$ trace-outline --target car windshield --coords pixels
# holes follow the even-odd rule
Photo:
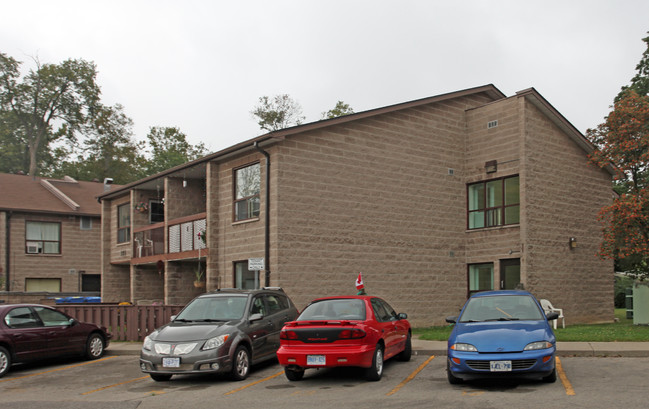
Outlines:
[[[297,321],[326,320],[365,320],[366,314],[364,301],[360,299],[329,299],[317,301],[307,306],[297,319]]]
[[[543,320],[542,312],[532,297],[525,295],[499,295],[497,296],[487,296],[470,298],[460,318],[459,322],[506,321],[513,320]]]
[[[206,322],[215,321],[226,321],[240,319],[243,317],[248,297],[244,295],[242,296],[232,295],[234,296],[223,296],[198,298],[194,300],[182,310],[174,321],[202,321]]]

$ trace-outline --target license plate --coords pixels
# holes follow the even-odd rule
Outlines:
[[[178,368],[180,365],[180,358],[163,358],[162,365],[163,367],[170,368]]]
[[[512,370],[512,366],[511,361],[490,361],[490,371],[493,372],[507,372]]]
[[[307,365],[316,366],[322,366],[326,365],[326,356],[324,355],[307,355]]]

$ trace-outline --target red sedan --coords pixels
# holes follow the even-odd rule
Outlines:
[[[377,381],[382,377],[384,361],[395,356],[402,361],[409,361],[411,354],[411,328],[405,313],[397,314],[389,304],[380,298],[371,296],[343,296],[316,299],[308,305],[296,320],[286,324],[280,333],[280,347],[277,353],[278,361],[285,369],[285,375],[291,381],[302,380],[305,369],[330,367],[349,366],[366,368],[366,380]]]

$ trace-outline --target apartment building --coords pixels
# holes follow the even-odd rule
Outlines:
[[[613,262],[596,257],[602,235],[596,213],[612,199],[611,182],[612,170],[589,165],[587,155],[594,147],[551,104],[532,88],[508,97],[491,84],[271,132],[101,195],[102,211],[102,296],[105,301],[157,301],[170,304],[185,303],[200,292],[229,287],[282,286],[301,309],[314,297],[355,293],[354,279],[362,272],[367,292],[386,298],[400,312],[406,312],[415,325],[442,324],[445,316],[455,314],[472,291],[521,287],[563,309],[569,323],[613,321]],[[193,285],[198,277],[205,287]]]
[[[5,291],[0,298],[6,302],[36,301],[47,296],[53,297],[61,293],[86,293],[96,295],[100,293],[101,216],[100,205],[96,198],[109,186],[98,182],[77,181],[67,176],[62,180],[14,174],[0,174],[0,291]]]

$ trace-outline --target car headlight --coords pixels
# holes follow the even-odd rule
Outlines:
[[[227,340],[229,336],[230,335],[222,335],[208,339],[205,343],[202,348],[202,350],[208,350],[217,348],[223,345]]]
[[[468,352],[478,352],[477,348],[474,346],[470,344],[464,343],[456,343],[451,346],[450,349],[457,351]]]
[[[539,341],[537,342],[533,342],[525,346],[524,350],[528,351],[531,350],[535,350],[548,349],[553,347],[552,343],[545,341]]]
[[[143,344],[142,348],[145,350],[149,351],[151,350],[153,346],[153,342],[150,338],[149,336],[146,336],[143,342]]]

